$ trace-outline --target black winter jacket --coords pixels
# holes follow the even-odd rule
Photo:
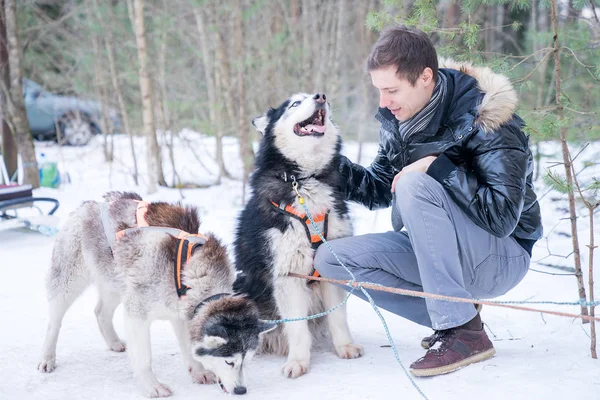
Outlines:
[[[543,232],[539,205],[532,186],[533,161],[528,137],[522,130],[524,123],[514,112],[518,102],[516,93],[507,78],[494,73],[488,68],[482,68],[446,61],[447,68],[440,68],[439,73],[445,75],[448,85],[446,97],[426,129],[409,137],[400,137],[397,121],[388,109],[380,109],[376,116],[381,123],[379,150],[374,162],[366,168],[343,157],[340,168],[347,200],[359,202],[371,209],[390,207],[392,200],[391,183],[395,175],[405,166],[429,155],[438,156],[426,172],[443,185],[452,198],[473,222],[494,236],[501,237],[512,235],[530,255],[534,243],[541,237]]]

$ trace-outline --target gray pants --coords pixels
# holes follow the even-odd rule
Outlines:
[[[405,174],[397,181],[393,214],[394,231],[338,239],[328,242],[333,250],[358,280],[399,288],[464,298],[492,298],[502,295],[517,285],[527,273],[531,257],[512,237],[498,238],[474,224],[452,200],[442,186],[429,175],[414,172]],[[459,326],[471,320],[476,314],[473,304],[419,298],[377,291],[368,291],[378,306],[417,323],[438,330]],[[337,279],[350,279],[349,275],[324,245],[318,248],[315,260],[315,268],[325,277]],[[364,299],[364,295],[356,289],[355,294]]]

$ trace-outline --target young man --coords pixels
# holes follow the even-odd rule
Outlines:
[[[340,167],[346,198],[374,209],[392,206],[392,225],[395,231],[345,238],[330,242],[334,251],[360,281],[374,282],[382,285],[462,298],[492,298],[502,295],[517,285],[528,271],[532,247],[542,235],[540,210],[532,184],[533,163],[527,136],[522,132],[523,122],[514,112],[517,106],[517,96],[508,79],[485,68],[479,68],[466,64],[438,69],[437,54],[430,40],[422,31],[395,26],[383,32],[369,56],[367,65],[373,84],[380,92],[380,107],[376,117],[381,124],[379,151],[371,166],[365,168],[344,158]],[[417,323],[434,328],[434,335],[423,339],[422,346],[430,350],[409,369],[415,376],[430,376],[446,373],[493,356],[495,350],[484,329],[478,310],[473,304],[417,298],[371,290],[370,295],[380,307]],[[325,246],[321,246],[316,254],[315,267],[324,277],[348,279],[347,273]]]

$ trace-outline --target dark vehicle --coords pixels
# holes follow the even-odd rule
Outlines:
[[[38,140],[55,140],[70,145],[79,146],[87,144],[94,135],[101,133],[100,125],[101,111],[101,106],[99,102],[74,97],[58,95],[44,90],[40,85],[28,79],[23,79],[23,86],[24,101],[28,120],[34,138]],[[108,108],[113,130],[117,132],[120,127],[120,120],[116,110]]]

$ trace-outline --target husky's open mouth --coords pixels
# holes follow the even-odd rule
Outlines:
[[[302,122],[298,123],[294,126],[294,133],[299,136],[317,136],[319,137],[324,135],[326,130],[325,123],[326,111],[323,109],[318,109],[312,116]]]

